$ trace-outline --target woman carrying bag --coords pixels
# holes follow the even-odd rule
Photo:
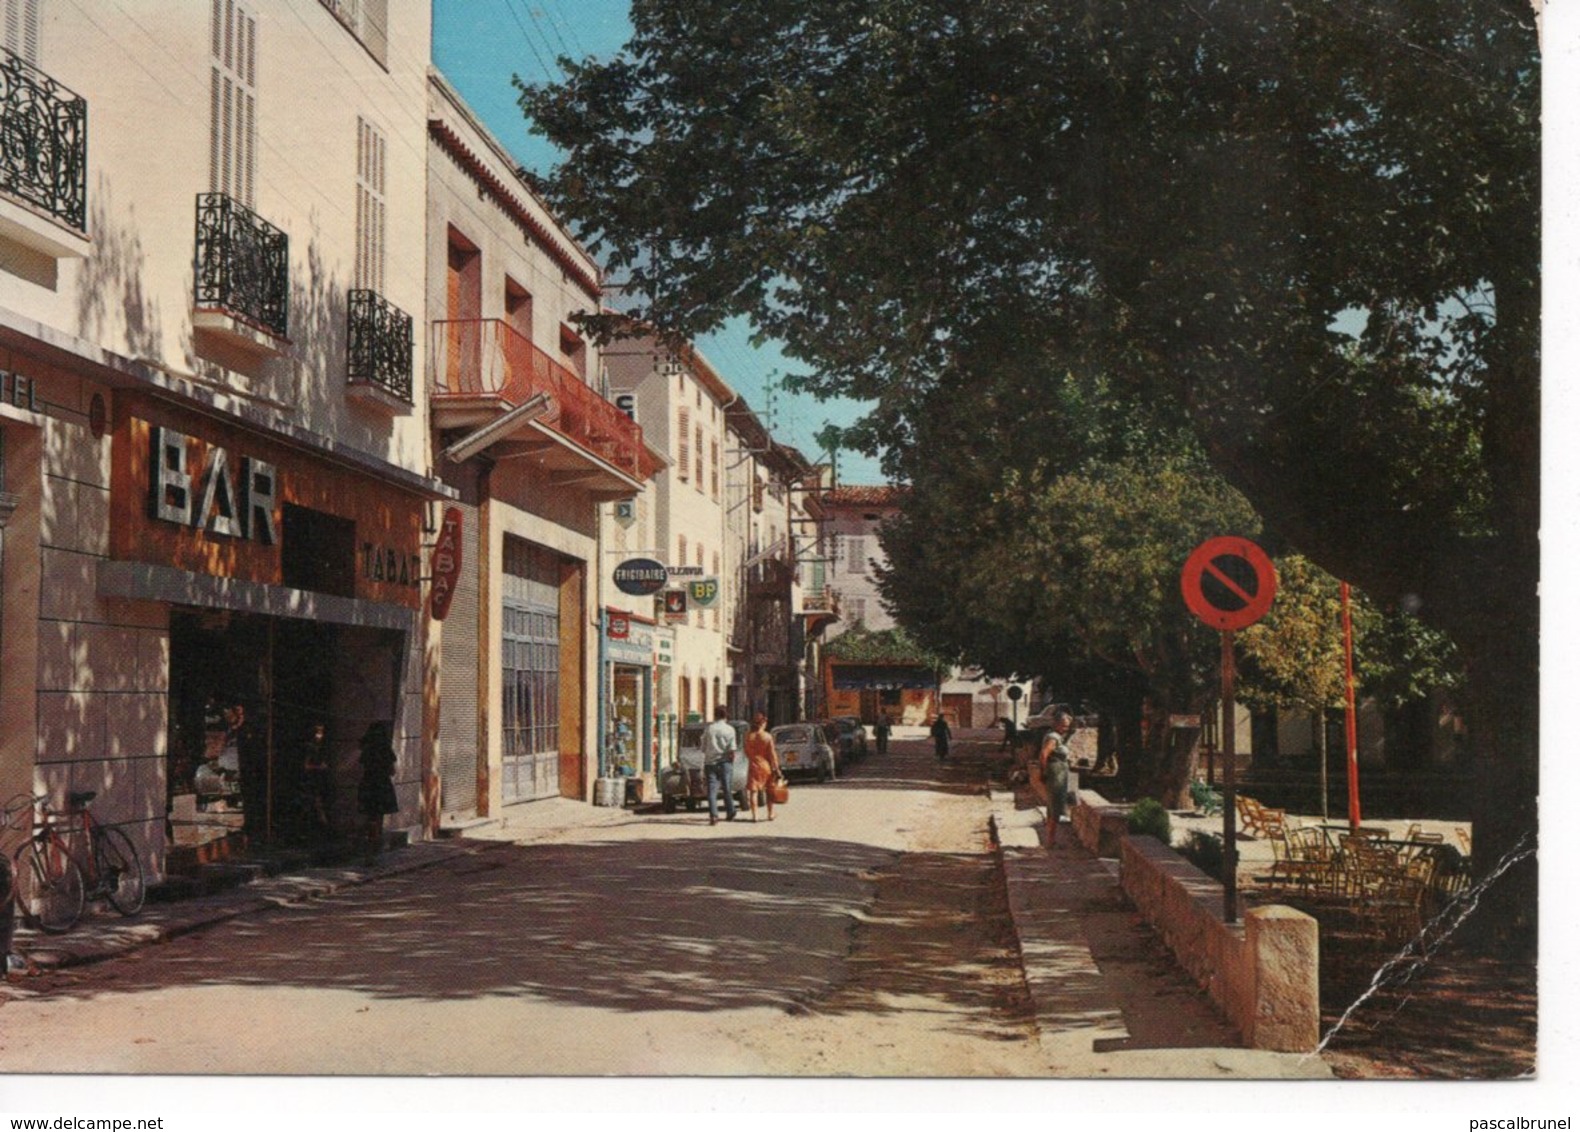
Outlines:
[[[757,822],[758,793],[764,793],[768,821],[774,820],[775,793],[783,776],[773,739],[767,728],[767,720],[765,714],[757,713],[752,720],[752,728],[745,739],[745,750],[748,761],[748,773],[747,796],[753,822]]]

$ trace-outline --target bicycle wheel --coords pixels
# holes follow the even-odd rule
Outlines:
[[[99,830],[96,840],[96,860],[100,881],[112,906],[124,916],[136,915],[143,905],[146,891],[141,867],[130,839],[119,829],[108,828]]]
[[[85,884],[80,868],[61,845],[31,839],[18,849],[14,857],[17,905],[26,919],[48,934],[59,934],[69,930],[80,920],[85,900]]]

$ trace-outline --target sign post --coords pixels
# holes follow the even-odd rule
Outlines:
[[[1218,537],[1205,541],[1189,556],[1181,574],[1181,593],[1190,612],[1221,633],[1220,669],[1221,731],[1219,746],[1223,761],[1224,918],[1229,924],[1237,921],[1237,851],[1235,828],[1236,751],[1234,717],[1236,672],[1232,634],[1258,620],[1270,609],[1277,587],[1276,573],[1268,556],[1252,541],[1235,537]]]

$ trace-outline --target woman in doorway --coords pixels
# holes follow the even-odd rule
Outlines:
[[[391,740],[389,723],[381,721],[370,723],[360,743],[361,776],[358,789],[358,807],[367,822],[365,859],[370,865],[376,861],[383,844],[383,823],[385,815],[397,812],[399,808],[392,780],[396,765],[396,757]]]
[[[747,797],[753,823],[758,820],[758,796],[760,791],[764,795],[768,821],[774,820],[772,783],[781,776],[781,769],[773,739],[767,728],[767,720],[765,714],[757,713],[753,718],[751,730],[745,738],[745,751],[748,761],[748,772]]]

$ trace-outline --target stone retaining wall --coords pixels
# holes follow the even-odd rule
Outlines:
[[[1320,1037],[1317,921],[1297,910],[1279,905],[1261,907],[1246,914],[1240,924],[1222,923],[1223,886],[1152,837],[1129,835],[1126,817],[1129,807],[1112,804],[1094,791],[1081,790],[1071,813],[1071,824],[1081,843],[1098,857],[1119,857],[1121,886],[1141,914],[1159,932],[1185,970],[1207,989],[1250,1048],[1295,1052],[1314,1050]]]

